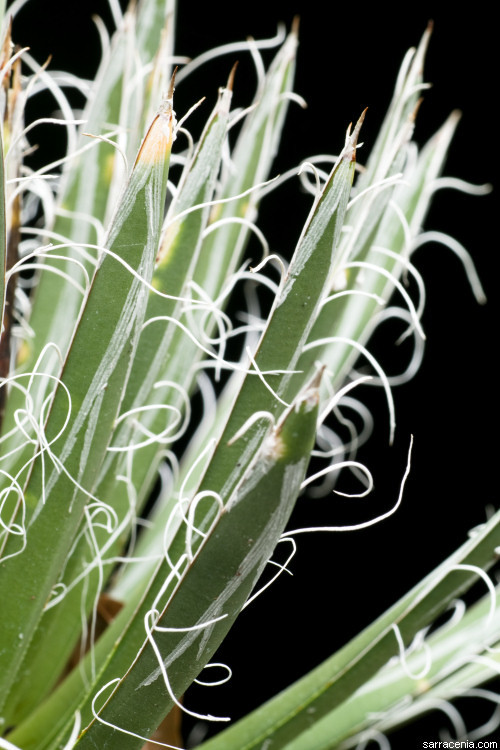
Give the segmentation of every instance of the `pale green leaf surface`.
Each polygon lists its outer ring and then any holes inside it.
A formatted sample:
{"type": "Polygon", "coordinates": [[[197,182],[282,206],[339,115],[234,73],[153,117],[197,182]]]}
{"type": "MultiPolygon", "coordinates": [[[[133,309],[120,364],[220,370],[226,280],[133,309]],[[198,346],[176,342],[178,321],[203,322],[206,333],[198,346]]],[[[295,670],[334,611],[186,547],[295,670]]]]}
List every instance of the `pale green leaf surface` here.
{"type": "MultiPolygon", "coordinates": [[[[365,170],[360,177],[359,184],[360,191],[376,183],[394,173],[394,166],[397,153],[412,134],[416,111],[418,107],[421,91],[427,87],[423,82],[423,67],[432,29],[430,24],[422,37],[419,46],[408,51],[400,69],[394,92],[393,97],[366,164],[365,170]]],[[[363,212],[360,206],[356,211],[363,212]]]]}
{"type": "Polygon", "coordinates": [[[498,674],[497,664],[500,659],[497,642],[500,634],[500,613],[498,609],[490,610],[494,602],[490,593],[465,612],[462,618],[450,615],[448,622],[405,654],[404,665],[400,658],[390,662],[343,704],[301,735],[298,747],[319,750],[336,747],[341,741],[345,747],[360,742],[362,731],[387,732],[436,707],[440,701],[448,701],[485,682],[498,674]],[[403,706],[400,699],[403,695],[407,697],[403,706]]]}
{"type": "MultiPolygon", "coordinates": [[[[60,202],[61,212],[55,221],[54,232],[70,239],[72,243],[96,243],[99,239],[96,233],[96,222],[104,223],[109,204],[110,192],[115,151],[111,145],[81,135],[78,142],[79,149],[87,147],[84,153],[71,157],[64,174],[60,202]]],[[[60,276],[49,272],[43,272],[40,276],[33,303],[30,320],[34,335],[23,352],[21,364],[29,370],[48,341],[55,341],[64,354],[71,338],[82,300],[68,281],[60,276]],[[52,305],[46,305],[45,299],[52,299],[52,305]]],[[[94,135],[100,135],[119,123],[123,73],[127,49],[125,33],[118,33],[114,39],[110,58],[97,76],[94,93],[85,112],[85,132],[94,135]]],[[[81,283],[82,279],[81,272],[75,264],[68,261],[61,267],[67,275],[81,283]]],[[[68,257],[82,261],[82,255],[75,249],[67,248],[68,257]]],[[[92,263],[83,260],[89,273],[93,272],[92,263]]],[[[57,371],[58,362],[54,357],[54,366],[57,371]]],[[[50,255],[46,262],[50,264],[50,255]]]]}
{"type": "MultiPolygon", "coordinates": [[[[373,269],[353,266],[345,270],[337,269],[338,274],[345,273],[345,287],[341,284],[331,293],[349,291],[354,293],[333,299],[320,311],[309,338],[309,349],[302,354],[298,368],[309,372],[318,358],[327,363],[329,371],[333,372],[332,381],[334,388],[339,389],[359,356],[359,351],[350,341],[365,346],[370,336],[382,306],[376,299],[365,295],[370,294],[388,302],[394,292],[395,284],[407,270],[411,248],[409,244],[419,231],[427,212],[431,197],[429,187],[441,172],[457,122],[457,117],[455,112],[423,149],[416,160],[414,154],[403,170],[403,183],[382,193],[383,201],[378,207],[380,211],[375,229],[377,233],[363,249],[356,244],[349,250],[347,263],[353,258],[371,265],[373,269]],[[398,206],[409,228],[406,232],[400,218],[395,212],[394,205],[398,206]],[[396,255],[385,255],[384,249],[396,255]],[[319,346],[313,343],[322,342],[319,346]]],[[[352,225],[354,218],[350,209],[346,216],[346,225],[352,225]]],[[[345,248],[341,245],[339,252],[345,256],[345,248]]],[[[371,210],[375,209],[369,200],[371,210]]]]}
{"type": "MultiPolygon", "coordinates": [[[[174,54],[174,36],[176,17],[176,0],[141,0],[138,4],[135,26],[135,37],[136,53],[144,67],[152,62],[152,72],[139,90],[135,89],[136,96],[142,98],[140,107],[136,97],[133,106],[128,108],[128,121],[127,128],[129,135],[127,141],[127,154],[132,158],[149,123],[153,117],[157,106],[156,93],[167,90],[172,74],[172,62],[174,54]]],[[[133,8],[129,8],[129,15],[133,8]]]]}
{"type": "MultiPolygon", "coordinates": [[[[291,92],[293,86],[297,40],[296,32],[292,31],[274,59],[256,95],[253,107],[246,118],[232,155],[232,167],[229,173],[222,176],[219,198],[231,198],[268,179],[280,138],[288,106],[287,94],[291,92]]],[[[224,282],[239,266],[249,233],[248,228],[237,223],[223,226],[209,235],[205,240],[200,259],[195,271],[194,279],[212,299],[217,297],[224,282]]],[[[214,208],[211,218],[211,222],[233,217],[244,218],[254,221],[260,198],[258,190],[249,195],[214,208]]]]}

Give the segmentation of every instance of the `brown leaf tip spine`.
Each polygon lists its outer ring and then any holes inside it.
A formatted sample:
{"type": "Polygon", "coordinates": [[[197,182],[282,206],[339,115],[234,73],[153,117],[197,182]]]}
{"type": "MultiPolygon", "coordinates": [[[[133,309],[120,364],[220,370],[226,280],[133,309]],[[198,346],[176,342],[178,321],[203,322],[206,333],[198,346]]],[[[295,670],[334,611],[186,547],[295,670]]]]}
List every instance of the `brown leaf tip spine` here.
{"type": "Polygon", "coordinates": [[[239,62],[237,61],[236,61],[233,66],[230,72],[227,83],[226,88],[228,90],[232,92],[233,90],[234,81],[236,70],[238,66],[239,62]]]}

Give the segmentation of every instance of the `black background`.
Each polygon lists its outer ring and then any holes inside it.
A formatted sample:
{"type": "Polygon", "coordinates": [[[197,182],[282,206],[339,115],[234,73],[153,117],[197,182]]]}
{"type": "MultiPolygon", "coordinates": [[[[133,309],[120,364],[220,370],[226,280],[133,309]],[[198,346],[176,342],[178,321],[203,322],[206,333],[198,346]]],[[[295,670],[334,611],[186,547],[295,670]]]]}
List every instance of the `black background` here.
{"type": "MultiPolygon", "coordinates": [[[[405,465],[410,433],[415,437],[412,471],[398,515],[367,530],[346,534],[301,536],[293,565],[294,577],[285,576],[241,617],[218,656],[236,671],[228,688],[196,690],[187,698],[192,709],[240,716],[304,673],[358,632],[465,540],[468,529],[484,520],[486,506],[497,504],[497,255],[496,193],[478,199],[446,190],[438,195],[427,221],[427,228],[451,233],[471,251],[489,300],[485,307],[477,306],[458,260],[447,249],[430,244],[418,251],[414,261],[426,280],[428,299],[422,323],[428,338],[423,366],[415,379],[395,391],[397,422],[395,446],[387,446],[388,422],[383,393],[367,388],[367,399],[376,417],[376,431],[359,456],[375,475],[375,492],[352,510],[332,495],[327,504],[301,498],[294,525],[320,520],[334,524],[372,517],[394,505],[405,465]]],[[[308,100],[307,111],[292,105],[276,173],[317,152],[339,152],[347,125],[369,106],[362,139],[368,151],[390,98],[399,64],[407,48],[417,43],[429,19],[434,19],[435,27],[427,62],[425,79],[433,83],[420,111],[415,137],[422,144],[456,107],[464,113],[451,149],[446,173],[477,183],[496,182],[497,142],[492,66],[497,42],[492,22],[475,14],[445,12],[435,5],[400,6],[397,13],[377,2],[362,8],[316,0],[195,3],[180,0],[176,53],[192,56],[221,43],[242,39],[249,34],[257,38],[274,36],[278,20],[290,25],[293,15],[300,14],[301,25],[295,90],[308,100]]],[[[94,12],[110,19],[104,0],[70,3],[59,0],[32,0],[16,21],[14,37],[40,61],[53,54],[52,67],[91,76],[97,66],[98,40],[89,16],[94,12]]],[[[274,250],[289,257],[308,210],[309,201],[294,184],[287,189],[285,210],[263,206],[261,224],[274,250]]],[[[175,106],[179,116],[202,95],[208,96],[207,113],[235,58],[230,56],[211,65],[178,87],[175,106]]],[[[422,739],[434,740],[447,718],[438,714],[421,725],[394,735],[393,748],[420,747],[422,739]]],[[[256,82],[250,63],[241,59],[235,86],[235,104],[249,104],[256,82]]],[[[468,707],[464,714],[471,728],[487,718],[479,706],[468,707]]],[[[401,359],[390,342],[386,369],[393,373],[401,368],[401,359]]],[[[41,155],[53,147],[40,130],[41,155]]]]}

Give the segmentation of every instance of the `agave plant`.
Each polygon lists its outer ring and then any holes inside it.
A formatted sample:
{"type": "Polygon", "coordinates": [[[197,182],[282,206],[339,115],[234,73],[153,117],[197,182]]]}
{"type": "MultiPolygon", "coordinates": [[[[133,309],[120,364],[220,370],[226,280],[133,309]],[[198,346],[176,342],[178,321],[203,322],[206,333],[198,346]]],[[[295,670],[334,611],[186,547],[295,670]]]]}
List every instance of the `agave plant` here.
{"type": "MultiPolygon", "coordinates": [[[[404,59],[389,110],[368,156],[358,157],[364,113],[338,142],[338,154],[313,157],[276,177],[273,166],[289,104],[302,103],[293,88],[298,23],[271,40],[245,42],[190,62],[174,55],[175,1],[140,0],[122,16],[118,3],[110,2],[117,28],[110,42],[100,21],[104,58],[92,84],[35,61],[27,48],[18,48],[10,19],[23,2],[3,11],[2,58],[4,272],[2,276],[0,514],[0,711],[1,747],[35,750],[142,747],[156,730],[156,745],[181,746],[178,719],[226,721],[192,705],[188,689],[194,683],[224,683],[227,669],[212,659],[238,615],[287,569],[300,534],[318,529],[313,516],[302,529],[288,524],[299,493],[348,495],[347,486],[335,484],[342,469],[352,497],[368,496],[373,476],[356,454],[371,432],[371,417],[356,395],[368,383],[381,385],[387,405],[389,441],[394,440],[395,416],[392,386],[410,379],[423,354],[423,283],[410,255],[430,237],[421,232],[459,116],[454,112],[421,151],[412,140],[424,84],[423,65],[431,29],[404,59]],[[260,205],[298,173],[311,206],[294,251],[286,259],[272,250],[257,222],[260,205]],[[230,63],[210,114],[199,134],[187,129],[199,114],[195,106],[181,113],[175,102],[196,67],[230,51],[230,63]],[[26,106],[39,91],[50,91],[59,111],[46,120],[65,132],[66,150],[62,157],[40,168],[30,163],[33,123],[26,122],[26,106]],[[389,378],[367,344],[382,321],[403,321],[401,340],[413,341],[410,363],[402,376],[389,378]],[[258,81],[256,95],[241,107],[231,107],[238,80],[233,58],[245,55],[254,60],[258,81]],[[87,98],[83,113],[74,110],[64,91],[73,85],[87,98]],[[267,47],[275,54],[266,71],[260,52],[267,47]]],[[[326,748],[363,742],[425,711],[432,704],[472,690],[495,674],[499,633],[490,569],[500,542],[498,513],[476,531],[456,552],[346,646],[272,700],[202,745],[207,748],[326,748]],[[437,617],[479,578],[487,595],[428,634],[437,617]]],[[[389,509],[352,524],[324,523],[322,530],[342,531],[371,527],[398,510],[410,464],[410,449],[399,492],[389,509]]],[[[463,260],[479,302],[484,296],[468,254],[456,241],[440,236],[463,260]]]]}

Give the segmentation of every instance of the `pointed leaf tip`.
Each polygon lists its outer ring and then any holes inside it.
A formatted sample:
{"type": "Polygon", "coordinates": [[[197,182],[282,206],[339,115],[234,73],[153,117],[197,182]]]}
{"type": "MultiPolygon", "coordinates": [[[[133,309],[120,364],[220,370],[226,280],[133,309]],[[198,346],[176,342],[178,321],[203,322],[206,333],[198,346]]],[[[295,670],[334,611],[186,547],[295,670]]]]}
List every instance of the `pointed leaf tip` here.
{"type": "Polygon", "coordinates": [[[411,114],[410,113],[410,118],[412,122],[415,122],[417,116],[421,106],[424,100],[421,96],[417,101],[413,110],[411,114]]]}
{"type": "Polygon", "coordinates": [[[366,107],[361,114],[357,122],[352,135],[351,139],[352,147],[354,148],[356,147],[360,131],[365,118],[366,113],[368,108],[366,107]]]}
{"type": "Polygon", "coordinates": [[[347,129],[345,146],[341,158],[346,161],[356,161],[356,149],[360,130],[365,118],[366,113],[368,108],[365,108],[361,114],[351,135],[352,122],[347,129]]]}
{"type": "Polygon", "coordinates": [[[308,387],[310,389],[318,389],[320,385],[324,372],[326,368],[326,365],[317,363],[317,369],[308,387]]]}
{"type": "Polygon", "coordinates": [[[240,61],[236,61],[233,66],[230,72],[226,86],[226,89],[232,92],[233,91],[233,87],[236,70],[238,66],[239,62],[240,61]]]}
{"type": "Polygon", "coordinates": [[[171,101],[173,100],[173,96],[175,88],[175,80],[178,69],[178,66],[176,66],[173,71],[171,79],[168,93],[167,98],[171,101]]]}

